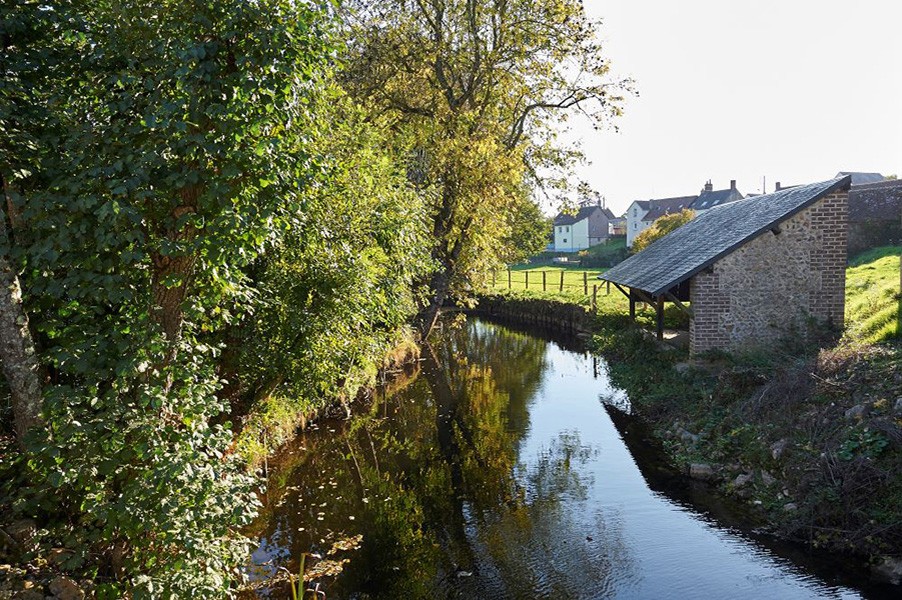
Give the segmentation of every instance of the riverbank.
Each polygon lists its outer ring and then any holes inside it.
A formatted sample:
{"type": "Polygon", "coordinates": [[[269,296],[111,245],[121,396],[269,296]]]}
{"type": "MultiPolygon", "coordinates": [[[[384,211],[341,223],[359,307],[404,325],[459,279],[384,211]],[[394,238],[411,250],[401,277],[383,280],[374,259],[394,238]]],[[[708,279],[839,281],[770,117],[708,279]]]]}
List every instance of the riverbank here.
{"type": "MultiPolygon", "coordinates": [[[[852,554],[869,559],[878,577],[899,583],[902,573],[902,476],[902,352],[898,339],[898,250],[890,248],[871,253],[850,266],[847,281],[847,336],[838,343],[821,348],[789,344],[760,353],[740,355],[712,354],[691,361],[684,350],[663,349],[638,328],[615,306],[601,306],[591,321],[591,349],[607,359],[612,383],[629,394],[634,412],[648,424],[673,460],[684,472],[744,501],[765,519],[772,534],[833,552],[852,554]]],[[[505,308],[504,294],[492,294],[488,303],[507,318],[533,324],[538,315],[561,313],[560,300],[524,297],[521,291],[505,308]]]]}

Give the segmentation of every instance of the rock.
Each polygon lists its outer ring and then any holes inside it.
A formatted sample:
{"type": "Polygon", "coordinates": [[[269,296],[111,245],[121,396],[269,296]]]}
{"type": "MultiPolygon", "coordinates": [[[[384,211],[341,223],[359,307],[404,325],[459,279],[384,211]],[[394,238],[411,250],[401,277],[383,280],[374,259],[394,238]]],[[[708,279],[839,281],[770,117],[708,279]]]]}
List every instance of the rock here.
{"type": "Polygon", "coordinates": [[[766,470],[761,470],[761,478],[764,485],[769,487],[775,483],[776,479],[766,470]]]}
{"type": "Polygon", "coordinates": [[[898,414],[902,414],[902,395],[895,400],[894,407],[894,413],[898,414]]]}
{"type": "Polygon", "coordinates": [[[753,475],[749,474],[739,474],[734,480],[732,485],[736,488],[741,488],[745,486],[750,483],[753,479],[753,475]]]}
{"type": "Polygon", "coordinates": [[[83,600],[85,595],[83,591],[74,580],[63,576],[59,576],[50,581],[49,588],[50,590],[58,600],[83,600]]]}
{"type": "Polygon", "coordinates": [[[783,506],[783,510],[787,512],[791,512],[795,511],[799,508],[798,507],[796,503],[788,503],[783,506]]]}
{"type": "Polygon", "coordinates": [[[51,564],[60,565],[72,556],[74,552],[70,550],[62,548],[54,548],[50,550],[47,559],[51,564]]]}
{"type": "Polygon", "coordinates": [[[22,519],[14,522],[6,527],[6,531],[21,548],[26,551],[31,551],[36,548],[37,541],[36,537],[37,531],[37,526],[34,520],[28,519],[22,519]]]}
{"type": "Polygon", "coordinates": [[[692,463],[689,467],[689,476],[692,478],[702,480],[709,480],[713,479],[715,475],[714,470],[711,465],[703,463],[692,463]]]}
{"type": "Polygon", "coordinates": [[[35,589],[26,589],[18,592],[11,597],[15,600],[44,600],[45,598],[43,593],[35,589]]]}
{"type": "Polygon", "coordinates": [[[872,572],[878,579],[896,585],[902,584],[902,558],[896,557],[884,556],[881,561],[872,567],[872,572]]]}
{"type": "Polygon", "coordinates": [[[677,373],[682,374],[686,374],[691,368],[690,364],[685,362],[681,362],[674,365],[674,369],[677,373]]]}
{"type": "Polygon", "coordinates": [[[699,440],[699,436],[688,431],[683,430],[680,436],[680,438],[684,444],[696,444],[699,440]]]}
{"type": "Polygon", "coordinates": [[[779,460],[783,455],[789,443],[787,439],[782,439],[771,445],[771,453],[774,460],[779,460]]]}
{"type": "Polygon", "coordinates": [[[850,420],[855,419],[862,419],[868,415],[869,409],[868,405],[864,404],[858,404],[845,411],[845,417],[850,420]]]}

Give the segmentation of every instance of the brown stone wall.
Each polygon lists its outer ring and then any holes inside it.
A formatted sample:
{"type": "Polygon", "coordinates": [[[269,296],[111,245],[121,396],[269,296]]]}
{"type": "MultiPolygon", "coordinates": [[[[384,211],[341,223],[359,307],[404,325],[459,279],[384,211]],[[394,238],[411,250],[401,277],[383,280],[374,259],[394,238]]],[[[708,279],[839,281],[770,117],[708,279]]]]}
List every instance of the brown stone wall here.
{"type": "Polygon", "coordinates": [[[715,348],[731,350],[754,346],[764,347],[788,336],[807,336],[812,321],[836,328],[843,326],[847,232],[847,192],[839,192],[826,197],[780,225],[778,234],[768,231],[751,240],[691,280],[690,299],[694,316],[690,324],[692,354],[715,348]]]}

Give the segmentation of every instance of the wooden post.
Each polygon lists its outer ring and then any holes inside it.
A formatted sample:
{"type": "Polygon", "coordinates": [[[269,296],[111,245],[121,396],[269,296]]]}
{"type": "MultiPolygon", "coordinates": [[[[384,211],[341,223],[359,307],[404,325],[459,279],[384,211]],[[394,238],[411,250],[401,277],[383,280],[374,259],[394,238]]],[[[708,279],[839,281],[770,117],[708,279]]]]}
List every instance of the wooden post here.
{"type": "Polygon", "coordinates": [[[592,299],[591,304],[593,313],[597,311],[597,294],[598,288],[597,284],[593,284],[592,299]]]}
{"type": "Polygon", "coordinates": [[[584,295],[588,295],[588,283],[587,272],[584,271],[583,276],[584,291],[584,295]]]}
{"type": "Polygon", "coordinates": [[[508,290],[512,289],[511,275],[511,271],[509,267],[507,270],[508,290]]]}
{"type": "Polygon", "coordinates": [[[546,291],[546,271],[543,270],[542,273],[542,286],[543,292],[546,291]]]}
{"type": "Polygon", "coordinates": [[[630,290],[629,299],[629,303],[630,319],[635,320],[636,315],[636,311],[635,300],[632,293],[632,290],[630,290]]]}
{"type": "Polygon", "coordinates": [[[529,272],[527,269],[525,272],[524,270],[525,276],[525,289],[529,290],[529,272]]]}
{"type": "Polygon", "coordinates": [[[662,342],[664,338],[663,332],[664,333],[663,315],[664,309],[664,297],[658,295],[656,305],[656,317],[657,339],[662,342]]]}
{"type": "Polygon", "coordinates": [[[611,283],[610,281],[607,281],[606,284],[607,289],[606,294],[609,295],[610,295],[610,291],[611,283]]]}
{"type": "Polygon", "coordinates": [[[560,274],[560,280],[559,291],[563,293],[564,287],[564,281],[565,271],[561,269],[560,274]]]}

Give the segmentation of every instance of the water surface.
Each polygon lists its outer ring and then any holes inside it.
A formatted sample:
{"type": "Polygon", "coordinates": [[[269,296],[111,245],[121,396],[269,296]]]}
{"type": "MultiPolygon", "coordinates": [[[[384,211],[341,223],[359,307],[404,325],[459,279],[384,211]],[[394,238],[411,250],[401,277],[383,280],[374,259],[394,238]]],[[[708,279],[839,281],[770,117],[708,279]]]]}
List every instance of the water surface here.
{"type": "Polygon", "coordinates": [[[603,365],[587,355],[525,333],[474,320],[461,329],[447,332],[425,352],[421,370],[402,391],[378,394],[368,413],[303,434],[277,470],[258,533],[254,577],[266,577],[281,565],[295,572],[301,552],[323,555],[339,574],[319,579],[328,598],[733,598],[859,598],[882,593],[861,580],[854,584],[826,564],[796,551],[797,561],[782,557],[771,544],[722,524],[699,506],[684,480],[655,476],[660,470],[654,459],[637,462],[604,404],[628,407],[626,395],[610,385],[603,365]]]}

